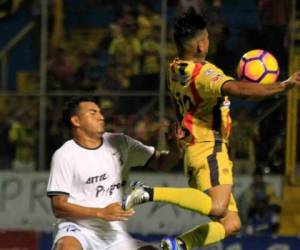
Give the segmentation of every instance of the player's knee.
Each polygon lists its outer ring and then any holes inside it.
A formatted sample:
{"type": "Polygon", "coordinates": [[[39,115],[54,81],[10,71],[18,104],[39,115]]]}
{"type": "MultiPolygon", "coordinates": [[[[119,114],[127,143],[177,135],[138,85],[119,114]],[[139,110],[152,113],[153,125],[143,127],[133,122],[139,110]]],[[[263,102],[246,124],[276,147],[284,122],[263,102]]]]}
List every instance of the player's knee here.
{"type": "Polygon", "coordinates": [[[76,238],[72,237],[64,237],[60,239],[59,239],[55,245],[55,250],[82,250],[81,244],[79,242],[76,238]]]}
{"type": "Polygon", "coordinates": [[[236,219],[226,222],[228,223],[223,224],[225,229],[225,233],[227,237],[228,236],[233,234],[237,232],[241,229],[241,222],[239,218],[236,218],[236,219]]]}

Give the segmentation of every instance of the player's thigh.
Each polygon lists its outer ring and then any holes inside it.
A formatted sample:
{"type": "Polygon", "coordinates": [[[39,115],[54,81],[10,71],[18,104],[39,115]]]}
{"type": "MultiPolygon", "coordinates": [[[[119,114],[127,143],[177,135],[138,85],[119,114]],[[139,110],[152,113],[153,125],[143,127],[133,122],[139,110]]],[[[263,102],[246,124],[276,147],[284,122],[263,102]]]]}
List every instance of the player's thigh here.
{"type": "Polygon", "coordinates": [[[215,205],[215,207],[223,210],[224,212],[227,211],[228,207],[229,207],[232,190],[232,185],[224,184],[225,185],[220,185],[210,188],[207,192],[212,199],[213,203],[213,208],[215,205]]]}
{"type": "Polygon", "coordinates": [[[212,199],[213,203],[213,209],[216,210],[212,212],[212,214],[222,216],[227,213],[227,211],[235,212],[239,212],[237,207],[236,202],[232,193],[232,185],[224,184],[226,185],[220,185],[212,188],[208,190],[208,193],[212,199]]]}
{"type": "Polygon", "coordinates": [[[65,236],[61,238],[55,243],[55,244],[53,249],[56,250],[83,250],[83,249],[79,241],[79,240],[72,236],[65,236]]]}
{"type": "Polygon", "coordinates": [[[232,162],[229,158],[226,144],[218,142],[204,142],[202,143],[198,143],[190,147],[186,150],[185,159],[185,171],[189,178],[189,182],[192,187],[199,189],[202,191],[206,191],[212,188],[222,185],[233,185],[232,166],[232,162]]]}

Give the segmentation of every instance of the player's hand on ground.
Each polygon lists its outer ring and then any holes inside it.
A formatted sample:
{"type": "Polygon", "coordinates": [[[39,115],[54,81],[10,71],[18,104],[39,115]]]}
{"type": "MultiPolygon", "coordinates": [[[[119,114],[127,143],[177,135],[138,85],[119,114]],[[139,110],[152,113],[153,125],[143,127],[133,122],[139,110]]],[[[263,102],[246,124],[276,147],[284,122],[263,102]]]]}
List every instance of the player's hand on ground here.
{"type": "Polygon", "coordinates": [[[300,71],[297,71],[291,75],[288,79],[282,82],[282,84],[287,85],[285,86],[289,89],[295,87],[296,87],[300,88],[300,71]]]}
{"type": "Polygon", "coordinates": [[[121,221],[128,220],[128,218],[134,215],[135,211],[132,209],[127,210],[123,210],[120,203],[116,202],[117,203],[113,203],[105,207],[100,209],[101,210],[97,213],[97,217],[109,221],[121,221]]]}

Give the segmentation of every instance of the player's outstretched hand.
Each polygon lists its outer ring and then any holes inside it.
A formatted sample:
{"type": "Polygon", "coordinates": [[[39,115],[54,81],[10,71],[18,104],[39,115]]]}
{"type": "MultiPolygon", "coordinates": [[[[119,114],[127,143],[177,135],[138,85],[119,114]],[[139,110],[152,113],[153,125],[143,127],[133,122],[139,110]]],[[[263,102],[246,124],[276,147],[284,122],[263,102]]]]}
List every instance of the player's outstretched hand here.
{"type": "Polygon", "coordinates": [[[281,84],[286,85],[287,88],[289,89],[295,87],[296,87],[300,88],[300,71],[296,71],[296,72],[292,74],[289,78],[281,83],[281,84]]]}
{"type": "Polygon", "coordinates": [[[170,150],[174,152],[178,151],[179,152],[181,151],[181,147],[180,146],[179,141],[184,138],[185,135],[183,130],[182,129],[179,125],[178,122],[174,122],[168,126],[168,127],[166,134],[165,132],[166,142],[170,150]]]}
{"type": "Polygon", "coordinates": [[[117,203],[113,203],[103,208],[101,208],[97,214],[97,217],[108,221],[121,221],[128,220],[128,218],[134,215],[135,211],[132,209],[126,210],[128,211],[123,210],[120,203],[116,202],[117,203]]]}

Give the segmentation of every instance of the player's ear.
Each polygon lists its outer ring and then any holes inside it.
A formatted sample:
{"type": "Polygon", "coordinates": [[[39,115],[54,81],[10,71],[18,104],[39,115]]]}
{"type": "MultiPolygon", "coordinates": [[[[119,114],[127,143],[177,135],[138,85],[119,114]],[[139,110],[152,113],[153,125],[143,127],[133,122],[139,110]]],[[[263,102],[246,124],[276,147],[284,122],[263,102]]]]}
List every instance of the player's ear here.
{"type": "Polygon", "coordinates": [[[202,51],[201,47],[201,43],[199,41],[197,44],[196,51],[199,55],[202,51]]]}
{"type": "Polygon", "coordinates": [[[71,120],[71,124],[72,123],[74,127],[79,127],[80,125],[79,119],[78,116],[74,115],[75,116],[72,116],[70,120],[71,120]]]}

